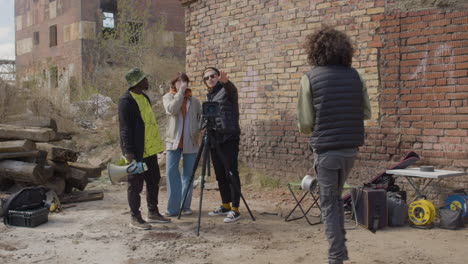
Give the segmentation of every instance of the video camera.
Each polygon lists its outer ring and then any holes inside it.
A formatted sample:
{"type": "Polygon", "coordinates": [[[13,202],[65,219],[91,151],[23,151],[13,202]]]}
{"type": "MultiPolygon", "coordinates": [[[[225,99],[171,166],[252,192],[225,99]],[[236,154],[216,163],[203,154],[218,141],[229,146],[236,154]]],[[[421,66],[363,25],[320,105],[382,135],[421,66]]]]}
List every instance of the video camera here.
{"type": "Polygon", "coordinates": [[[203,117],[202,122],[202,127],[207,129],[210,130],[215,129],[216,125],[215,126],[215,121],[216,117],[218,117],[220,113],[220,106],[219,102],[213,101],[207,101],[202,104],[202,113],[203,117]]]}
{"type": "Polygon", "coordinates": [[[202,104],[202,112],[205,119],[213,118],[218,116],[220,112],[220,106],[219,102],[213,101],[207,101],[202,104]]]}

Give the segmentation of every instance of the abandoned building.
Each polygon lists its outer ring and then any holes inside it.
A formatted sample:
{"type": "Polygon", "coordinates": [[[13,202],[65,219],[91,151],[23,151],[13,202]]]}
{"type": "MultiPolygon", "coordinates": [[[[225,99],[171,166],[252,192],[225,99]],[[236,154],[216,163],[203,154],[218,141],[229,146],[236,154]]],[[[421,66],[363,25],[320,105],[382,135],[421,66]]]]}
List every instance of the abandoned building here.
{"type": "MultiPolygon", "coordinates": [[[[100,31],[114,28],[118,20],[118,0],[15,0],[16,49],[17,87],[26,88],[31,86],[40,87],[44,93],[69,103],[73,89],[80,88],[89,68],[88,62],[92,59],[88,51],[100,31]]],[[[185,56],[185,47],[183,41],[177,41],[184,38],[184,9],[177,1],[165,0],[148,0],[146,1],[138,1],[138,5],[148,1],[155,21],[162,16],[167,21],[164,39],[165,44],[174,55],[185,56]]]]}
{"type": "MultiPolygon", "coordinates": [[[[312,167],[312,155],[308,145],[308,137],[299,134],[296,122],[296,108],[300,77],[310,69],[305,52],[301,45],[307,35],[327,24],[344,31],[351,37],[356,51],[352,62],[365,80],[371,100],[372,120],[366,121],[366,144],[362,147],[352,178],[366,179],[379,173],[412,150],[422,156],[419,165],[429,164],[436,167],[466,171],[468,167],[468,13],[466,1],[406,1],[362,0],[358,1],[302,0],[287,1],[277,0],[179,0],[186,7],[186,41],[187,49],[186,66],[188,74],[194,77],[195,90],[205,90],[200,74],[206,66],[215,66],[226,71],[239,90],[242,135],[240,158],[251,167],[266,170],[271,174],[281,178],[300,179],[312,167]]],[[[449,182],[451,186],[468,188],[468,177],[461,177],[459,182],[449,182]]]]}

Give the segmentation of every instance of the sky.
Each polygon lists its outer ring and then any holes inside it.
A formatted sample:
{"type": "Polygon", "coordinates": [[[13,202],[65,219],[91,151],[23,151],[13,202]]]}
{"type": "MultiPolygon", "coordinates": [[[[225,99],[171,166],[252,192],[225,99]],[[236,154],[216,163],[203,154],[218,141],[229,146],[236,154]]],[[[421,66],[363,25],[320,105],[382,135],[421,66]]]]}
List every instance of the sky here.
{"type": "Polygon", "coordinates": [[[14,23],[14,0],[0,0],[0,59],[15,59],[15,46],[14,42],[15,38],[14,23]]]}

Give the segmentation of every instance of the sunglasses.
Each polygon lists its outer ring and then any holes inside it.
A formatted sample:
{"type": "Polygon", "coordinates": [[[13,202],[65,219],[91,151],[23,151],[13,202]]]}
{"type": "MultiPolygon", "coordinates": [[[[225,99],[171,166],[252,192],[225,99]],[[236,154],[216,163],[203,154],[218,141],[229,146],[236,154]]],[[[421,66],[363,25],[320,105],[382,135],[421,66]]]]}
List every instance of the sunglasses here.
{"type": "Polygon", "coordinates": [[[203,78],[205,81],[209,80],[210,78],[213,79],[218,75],[216,74],[212,74],[203,78]]]}

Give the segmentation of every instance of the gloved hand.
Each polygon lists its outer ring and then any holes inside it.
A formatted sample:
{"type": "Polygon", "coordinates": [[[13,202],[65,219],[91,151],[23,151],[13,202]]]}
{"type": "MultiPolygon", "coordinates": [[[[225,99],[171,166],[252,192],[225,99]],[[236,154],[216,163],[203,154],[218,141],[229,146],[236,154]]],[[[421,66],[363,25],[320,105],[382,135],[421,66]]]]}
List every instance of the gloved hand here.
{"type": "Polygon", "coordinates": [[[127,167],[127,172],[130,174],[139,174],[144,172],[144,166],[142,162],[136,162],[136,160],[133,160],[130,164],[128,168],[127,167]]]}

